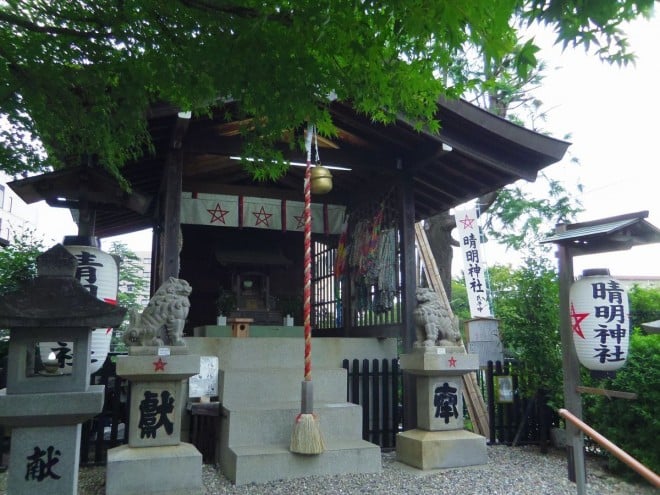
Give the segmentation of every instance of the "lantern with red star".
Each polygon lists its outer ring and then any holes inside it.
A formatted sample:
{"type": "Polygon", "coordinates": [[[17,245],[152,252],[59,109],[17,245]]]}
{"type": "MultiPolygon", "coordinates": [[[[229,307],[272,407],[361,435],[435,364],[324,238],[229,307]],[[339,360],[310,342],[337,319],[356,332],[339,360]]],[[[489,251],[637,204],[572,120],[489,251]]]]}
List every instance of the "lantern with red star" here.
{"type": "MultiPolygon", "coordinates": [[[[118,282],[118,264],[115,258],[99,248],[99,243],[97,237],[81,236],[66,236],[63,242],[64,246],[78,261],[75,277],[92,295],[109,304],[117,304],[118,282]]],[[[107,357],[109,350],[113,332],[113,328],[99,328],[93,330],[90,343],[91,353],[89,369],[89,373],[94,373],[100,369],[107,357]]],[[[68,369],[72,364],[71,343],[65,342],[41,342],[39,346],[42,362],[51,363],[54,359],[62,371],[68,373],[68,369]]]]}
{"type": "Polygon", "coordinates": [[[630,326],[628,298],[625,287],[617,280],[610,276],[608,269],[592,269],[583,271],[583,276],[572,285],[570,291],[570,312],[573,340],[579,361],[596,375],[609,376],[625,364],[627,358],[631,327],[630,326]]]}

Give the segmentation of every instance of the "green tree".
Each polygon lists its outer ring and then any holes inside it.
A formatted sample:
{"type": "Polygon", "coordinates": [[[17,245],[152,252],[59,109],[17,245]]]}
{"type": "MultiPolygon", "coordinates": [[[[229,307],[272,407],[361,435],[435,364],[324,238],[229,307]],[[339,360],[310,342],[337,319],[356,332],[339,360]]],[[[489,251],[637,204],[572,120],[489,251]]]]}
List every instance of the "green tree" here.
{"type": "MultiPolygon", "coordinates": [[[[545,229],[558,223],[573,220],[582,207],[574,194],[581,191],[581,184],[573,192],[545,173],[540,173],[535,187],[542,192],[533,192],[526,181],[521,180],[509,186],[477,198],[479,213],[483,217],[482,226],[486,237],[515,250],[535,245],[536,252],[549,251],[551,246],[537,246],[545,229]]],[[[462,61],[453,72],[457,78],[467,77],[469,81],[485,81],[480,84],[466,84],[470,89],[468,98],[478,105],[497,115],[540,132],[537,123],[544,121],[546,116],[542,101],[533,97],[533,91],[542,85],[546,68],[544,63],[535,59],[536,47],[528,43],[517,45],[512,53],[498,57],[485,54],[462,61]],[[533,70],[522,73],[516,69],[518,59],[534,60],[536,64],[533,70]]],[[[450,294],[449,284],[453,254],[452,247],[460,244],[450,236],[456,225],[454,216],[445,211],[427,219],[429,241],[446,291],[450,294]]]]}
{"type": "Polygon", "coordinates": [[[0,295],[15,291],[20,284],[36,276],[37,272],[37,268],[36,259],[45,249],[43,237],[38,236],[34,229],[26,228],[14,232],[9,245],[0,249],[0,295]]]}
{"type": "Polygon", "coordinates": [[[120,242],[113,242],[107,252],[120,259],[119,270],[119,279],[118,304],[128,310],[125,318],[120,327],[114,332],[111,344],[111,350],[118,352],[126,351],[125,346],[121,338],[122,334],[127,328],[129,320],[129,316],[132,311],[141,311],[144,307],[140,300],[143,293],[148,287],[148,281],[143,278],[143,269],[140,258],[124,243],[120,242]]]}
{"type": "Polygon", "coordinates": [[[562,405],[562,377],[561,348],[559,332],[559,311],[558,277],[555,270],[545,258],[528,258],[524,266],[514,270],[510,267],[496,266],[490,270],[494,314],[500,321],[500,334],[508,353],[519,361],[522,367],[522,376],[521,385],[525,396],[530,397],[534,395],[540,390],[547,392],[552,403],[556,406],[562,405]]]}
{"type": "MultiPolygon", "coordinates": [[[[14,232],[9,245],[0,249],[0,296],[17,290],[20,284],[36,276],[37,272],[37,266],[36,259],[44,249],[43,238],[38,236],[33,229],[25,228],[14,232]]],[[[0,359],[8,353],[8,345],[9,333],[8,329],[0,329],[0,359]]]]}
{"type": "MultiPolygon", "coordinates": [[[[334,132],[325,106],[330,96],[349,103],[378,122],[389,122],[401,113],[432,130],[438,128],[435,103],[440,95],[460,96],[471,81],[458,77],[443,77],[467,49],[497,60],[517,51],[519,21],[544,23],[556,28],[559,42],[587,47],[606,60],[624,64],[632,59],[621,26],[627,20],[650,15],[654,0],[603,0],[595,3],[578,0],[503,0],[379,2],[357,2],[345,0],[247,0],[240,2],[133,0],[54,0],[6,0],[0,3],[0,109],[4,122],[0,129],[0,164],[11,173],[82,163],[83,157],[92,156],[116,175],[127,160],[142,154],[149,144],[146,120],[150,104],[164,101],[181,109],[201,113],[210,111],[218,100],[232,99],[240,103],[239,116],[252,117],[244,131],[251,139],[251,156],[274,157],[271,144],[285,131],[313,120],[323,134],[334,132]]],[[[536,62],[532,42],[512,60],[517,73],[526,74],[536,62]]],[[[252,162],[254,176],[263,179],[278,175],[284,169],[269,162],[252,162]]]]}
{"type": "MultiPolygon", "coordinates": [[[[594,395],[586,396],[583,405],[583,414],[586,422],[596,430],[656,473],[660,471],[660,450],[657,445],[657,439],[660,435],[660,423],[656,413],[660,407],[660,390],[657,385],[660,381],[660,334],[644,335],[636,328],[631,337],[627,362],[616,374],[616,378],[598,381],[585,377],[584,383],[599,388],[637,393],[637,399],[627,400],[594,395]]],[[[608,465],[611,470],[626,477],[641,479],[622,463],[607,452],[608,465]]]]}
{"type": "MultiPolygon", "coordinates": [[[[582,380],[585,384],[599,388],[636,393],[637,399],[627,400],[596,395],[588,395],[584,397],[583,406],[585,421],[600,433],[655,472],[660,471],[660,451],[657,447],[657,439],[660,434],[660,423],[654,413],[660,408],[660,391],[657,386],[660,381],[660,335],[654,334],[646,335],[639,326],[645,322],[656,319],[660,310],[660,288],[645,288],[635,285],[628,292],[633,330],[626,364],[618,370],[614,378],[603,380],[594,379],[585,372],[582,380]]],[[[611,454],[606,453],[609,469],[626,477],[641,479],[611,454]]]]}
{"type": "MultiPolygon", "coordinates": [[[[558,278],[555,270],[545,259],[529,258],[524,267],[516,269],[498,265],[491,269],[491,281],[494,295],[494,314],[500,321],[500,329],[505,348],[522,363],[521,382],[524,395],[528,397],[539,389],[546,390],[552,406],[556,408],[563,404],[561,345],[559,333],[558,291],[558,278]]],[[[657,448],[657,438],[660,433],[660,424],[654,414],[660,406],[660,394],[657,385],[660,381],[660,334],[644,335],[639,326],[650,315],[657,314],[660,289],[634,286],[629,292],[631,314],[646,315],[633,322],[634,326],[627,362],[616,374],[616,378],[601,380],[592,378],[585,367],[581,367],[582,383],[597,388],[638,393],[634,401],[589,394],[583,395],[583,417],[589,425],[651,469],[657,472],[660,468],[660,452],[657,448]]],[[[610,454],[606,454],[609,467],[618,474],[635,477],[624,465],[610,454]]]]}
{"type": "Polygon", "coordinates": [[[641,330],[641,324],[653,321],[660,319],[660,288],[656,287],[646,288],[636,284],[628,291],[630,304],[630,316],[633,325],[641,330]]]}

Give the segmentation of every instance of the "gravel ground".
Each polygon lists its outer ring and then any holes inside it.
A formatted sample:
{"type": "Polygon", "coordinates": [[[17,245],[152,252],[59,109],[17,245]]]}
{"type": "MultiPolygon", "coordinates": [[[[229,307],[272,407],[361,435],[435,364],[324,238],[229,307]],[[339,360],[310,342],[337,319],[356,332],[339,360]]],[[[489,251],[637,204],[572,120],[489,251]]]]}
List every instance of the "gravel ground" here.
{"type": "MultiPolygon", "coordinates": [[[[540,454],[538,447],[488,446],[488,465],[464,468],[422,471],[395,461],[395,452],[383,453],[382,473],[378,474],[347,475],[309,478],[235,487],[211,465],[203,465],[204,495],[233,494],[239,495],[250,494],[321,495],[370,494],[377,495],[396,494],[441,495],[446,494],[477,495],[572,495],[577,493],[575,485],[567,480],[566,458],[563,450],[552,450],[547,455],[540,454]]],[[[635,484],[627,483],[604,472],[596,459],[587,458],[587,494],[592,495],[658,495],[659,491],[646,484],[635,484]]],[[[105,468],[81,468],[78,495],[104,495],[105,468]]],[[[6,473],[0,473],[0,495],[6,495],[6,473]]]]}

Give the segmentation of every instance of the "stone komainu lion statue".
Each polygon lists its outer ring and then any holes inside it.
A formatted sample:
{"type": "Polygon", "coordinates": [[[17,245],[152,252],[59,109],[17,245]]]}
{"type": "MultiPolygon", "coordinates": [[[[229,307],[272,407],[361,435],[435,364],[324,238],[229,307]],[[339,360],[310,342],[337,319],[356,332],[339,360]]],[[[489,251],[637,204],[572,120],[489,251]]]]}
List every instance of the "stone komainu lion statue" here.
{"type": "Polygon", "coordinates": [[[169,345],[174,346],[186,346],[183,337],[183,330],[190,306],[188,297],[192,290],[187,281],[171,277],[156,291],[146,307],[141,313],[134,309],[129,316],[129,328],[123,339],[127,345],[132,346],[140,345],[153,346],[169,345]]]}
{"type": "Polygon", "coordinates": [[[416,293],[417,305],[413,312],[417,340],[414,344],[415,347],[446,346],[460,346],[461,338],[456,320],[450,315],[449,310],[442,305],[438,296],[434,291],[428,288],[417,288],[416,293]]]}

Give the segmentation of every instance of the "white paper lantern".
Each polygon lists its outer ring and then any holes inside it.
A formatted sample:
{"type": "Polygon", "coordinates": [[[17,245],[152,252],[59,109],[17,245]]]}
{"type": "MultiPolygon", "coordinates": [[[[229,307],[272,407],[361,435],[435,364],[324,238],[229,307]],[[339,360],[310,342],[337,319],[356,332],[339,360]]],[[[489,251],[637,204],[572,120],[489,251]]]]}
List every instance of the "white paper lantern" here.
{"type": "MultiPolygon", "coordinates": [[[[98,244],[95,238],[84,238],[72,236],[64,238],[64,247],[75,256],[78,262],[75,277],[92,295],[109,304],[116,304],[117,300],[119,271],[117,262],[113,256],[96,247],[98,244]]],[[[90,365],[89,372],[94,373],[100,369],[108,354],[113,331],[113,328],[101,328],[93,330],[90,343],[91,349],[90,365]]],[[[53,361],[53,352],[65,374],[72,363],[70,350],[71,342],[43,342],[39,344],[42,362],[53,361]]]]}
{"type": "Polygon", "coordinates": [[[614,372],[625,364],[627,358],[630,335],[630,326],[628,296],[624,286],[614,278],[609,275],[609,271],[605,269],[584,270],[582,277],[571,286],[569,300],[573,340],[577,355],[581,364],[593,371],[609,373],[614,372]]]}

